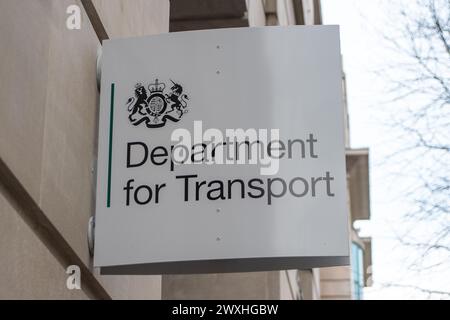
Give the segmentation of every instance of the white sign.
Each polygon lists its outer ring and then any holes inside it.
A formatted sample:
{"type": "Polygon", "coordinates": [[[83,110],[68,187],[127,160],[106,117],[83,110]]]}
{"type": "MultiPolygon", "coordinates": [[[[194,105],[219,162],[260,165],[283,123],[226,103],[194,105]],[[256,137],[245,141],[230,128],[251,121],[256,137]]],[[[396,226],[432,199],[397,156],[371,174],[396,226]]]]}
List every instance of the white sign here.
{"type": "Polygon", "coordinates": [[[94,264],[105,274],[145,274],[247,271],[305,268],[348,264],[349,244],[345,163],[340,51],[338,26],[298,26],[227,29],[173,33],[154,36],[105,41],[103,46],[97,179],[97,191],[94,264]]]}

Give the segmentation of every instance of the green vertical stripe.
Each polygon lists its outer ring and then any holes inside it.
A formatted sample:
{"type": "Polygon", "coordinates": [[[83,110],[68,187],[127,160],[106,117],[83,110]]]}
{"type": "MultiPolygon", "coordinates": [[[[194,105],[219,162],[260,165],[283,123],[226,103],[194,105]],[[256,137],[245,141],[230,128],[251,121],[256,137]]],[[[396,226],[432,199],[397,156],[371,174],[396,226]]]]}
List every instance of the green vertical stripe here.
{"type": "Polygon", "coordinates": [[[113,134],[113,130],[114,108],[114,98],[115,84],[111,82],[111,87],[110,108],[110,116],[109,137],[109,153],[108,166],[108,170],[107,201],[107,205],[108,209],[110,207],[111,199],[111,180],[112,160],[112,156],[113,134]]]}

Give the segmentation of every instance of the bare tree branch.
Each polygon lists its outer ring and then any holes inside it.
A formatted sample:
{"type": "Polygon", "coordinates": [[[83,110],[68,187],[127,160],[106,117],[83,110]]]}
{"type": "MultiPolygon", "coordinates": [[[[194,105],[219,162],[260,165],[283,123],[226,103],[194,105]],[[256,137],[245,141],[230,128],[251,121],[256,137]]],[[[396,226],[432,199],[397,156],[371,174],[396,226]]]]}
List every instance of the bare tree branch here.
{"type": "MultiPolygon", "coordinates": [[[[441,267],[450,268],[450,51],[450,0],[416,0],[398,8],[395,24],[390,33],[382,35],[399,60],[388,61],[385,67],[377,73],[389,86],[386,94],[390,111],[388,127],[398,134],[392,136],[401,146],[386,159],[385,163],[396,164],[396,168],[404,175],[411,172],[414,177],[404,194],[405,200],[409,201],[413,209],[405,213],[403,229],[407,231],[397,237],[401,245],[413,249],[417,254],[411,261],[410,267],[419,271],[441,267]],[[423,232],[426,225],[429,231],[423,232]]],[[[450,292],[436,291],[408,285],[388,285],[415,289],[425,293],[450,296],[450,292]]]]}
{"type": "Polygon", "coordinates": [[[418,286],[389,283],[390,284],[383,284],[382,286],[385,288],[404,288],[411,289],[427,294],[429,298],[433,295],[439,295],[447,297],[450,297],[450,292],[435,290],[422,288],[418,286]]]}

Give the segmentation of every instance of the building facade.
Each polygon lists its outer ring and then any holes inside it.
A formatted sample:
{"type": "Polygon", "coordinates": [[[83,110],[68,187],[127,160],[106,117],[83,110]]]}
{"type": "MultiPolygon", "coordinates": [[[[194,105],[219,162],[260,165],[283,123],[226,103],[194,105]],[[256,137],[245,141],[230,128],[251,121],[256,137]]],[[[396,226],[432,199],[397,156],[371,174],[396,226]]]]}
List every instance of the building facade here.
{"type": "MultiPolygon", "coordinates": [[[[138,276],[102,276],[92,266],[92,259],[87,242],[89,219],[94,215],[95,201],[95,175],[99,94],[97,84],[97,59],[103,39],[146,35],[187,30],[274,25],[321,24],[320,2],[316,0],[235,0],[231,1],[207,0],[0,0],[0,53],[2,60],[0,67],[0,251],[0,298],[79,299],[211,299],[282,299],[361,298],[361,288],[368,284],[371,246],[370,239],[360,238],[353,226],[349,244],[352,248],[352,265],[348,267],[268,272],[190,275],[138,276]],[[71,265],[79,266],[81,273],[81,289],[68,290],[66,268],[71,265]],[[79,28],[69,28],[68,19],[79,8],[81,23],[79,28]]],[[[347,165],[351,227],[354,221],[369,219],[368,151],[351,149],[348,140],[347,165]]],[[[342,87],[345,93],[345,76],[342,87]]]]}

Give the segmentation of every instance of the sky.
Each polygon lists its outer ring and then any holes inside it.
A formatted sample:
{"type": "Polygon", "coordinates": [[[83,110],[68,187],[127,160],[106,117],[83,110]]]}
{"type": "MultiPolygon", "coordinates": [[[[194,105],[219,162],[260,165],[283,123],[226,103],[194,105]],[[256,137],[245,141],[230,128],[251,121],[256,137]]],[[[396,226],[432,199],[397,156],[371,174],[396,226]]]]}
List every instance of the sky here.
{"type": "MultiPolygon", "coordinates": [[[[406,231],[403,216],[412,206],[405,199],[406,179],[397,177],[404,172],[385,159],[401,146],[393,138],[392,132],[387,129],[386,96],[386,82],[375,73],[385,67],[387,62],[397,58],[384,42],[380,34],[388,34],[392,31],[386,21],[389,16],[387,2],[383,0],[322,0],[323,24],[340,25],[341,51],[343,55],[343,67],[347,80],[347,89],[350,124],[350,138],[352,148],[366,147],[370,148],[370,181],[371,203],[371,222],[357,224],[362,235],[372,235],[373,255],[373,287],[364,290],[365,299],[413,299],[430,298],[428,294],[416,288],[445,291],[450,292],[450,269],[434,269],[418,273],[410,269],[411,257],[416,253],[400,244],[398,237],[406,231]]],[[[428,231],[425,226],[419,226],[424,234],[428,231]]],[[[442,296],[431,296],[431,298],[446,298],[442,296]]]]}

